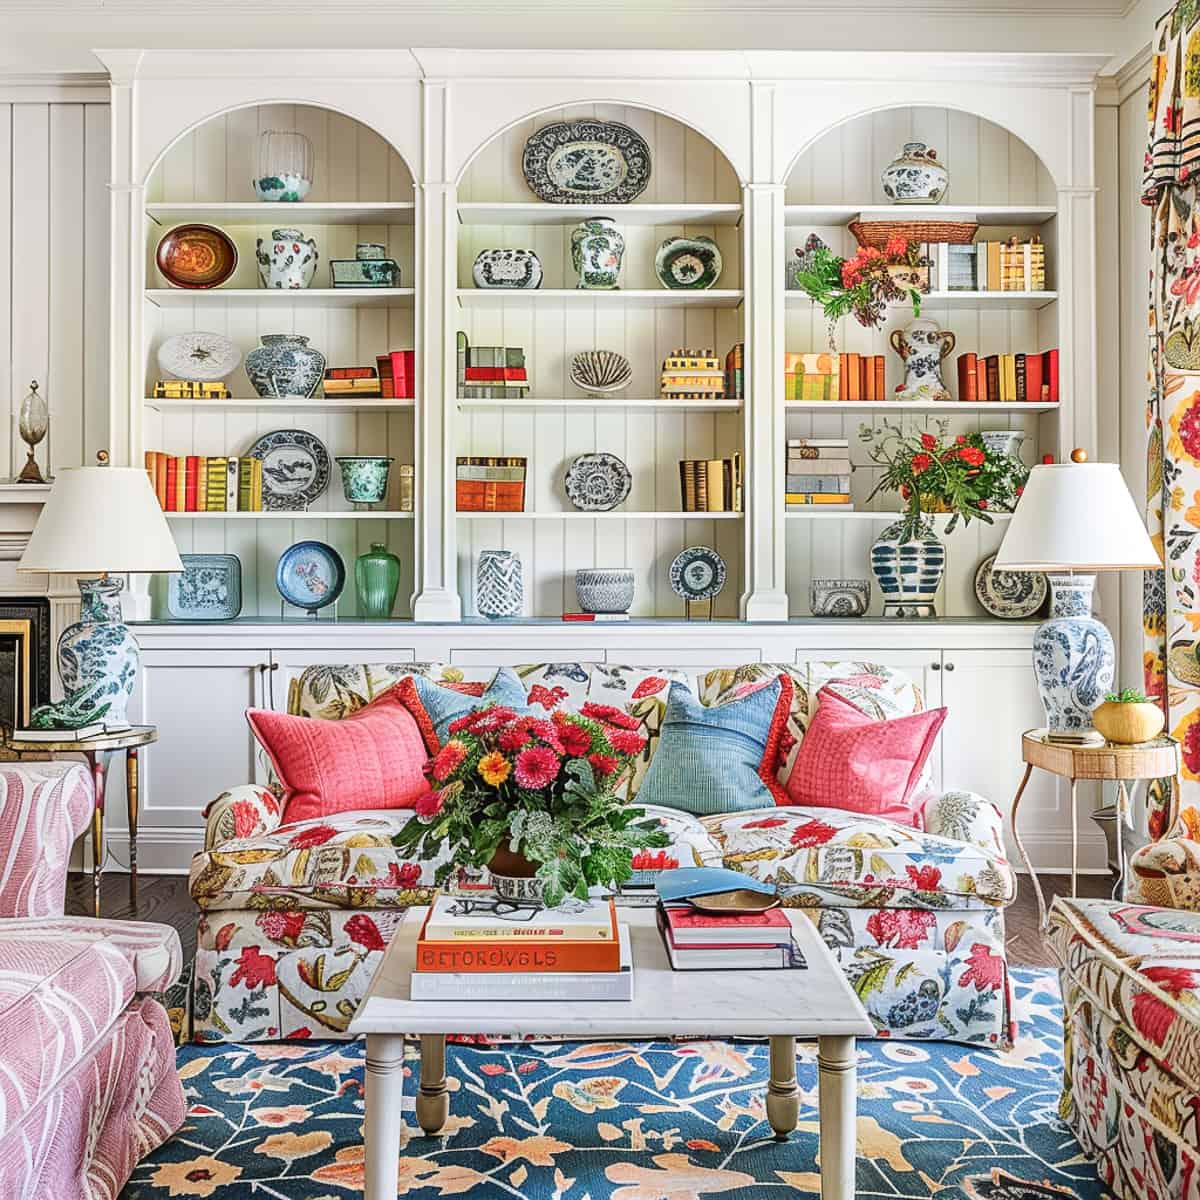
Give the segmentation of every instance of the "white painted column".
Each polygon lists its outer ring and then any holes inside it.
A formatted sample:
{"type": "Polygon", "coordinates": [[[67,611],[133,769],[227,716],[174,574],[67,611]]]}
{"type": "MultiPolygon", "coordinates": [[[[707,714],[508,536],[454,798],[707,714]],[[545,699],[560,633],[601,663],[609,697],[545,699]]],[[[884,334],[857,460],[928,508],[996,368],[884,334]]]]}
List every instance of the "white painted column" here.
{"type": "Polygon", "coordinates": [[[457,186],[449,176],[447,159],[450,143],[450,91],[445,80],[424,80],[422,86],[423,169],[417,186],[415,343],[417,354],[418,402],[415,419],[415,451],[417,475],[415,591],[412,606],[415,621],[461,620],[461,601],[457,591],[457,540],[452,463],[455,444],[457,302],[456,298],[457,186]]]}
{"type": "Polygon", "coordinates": [[[784,185],[772,182],[775,85],[752,83],[752,181],[744,185],[742,225],[746,392],[744,420],[745,442],[745,589],[740,604],[742,618],[749,621],[785,621],[788,617],[784,507],[784,422],[782,368],[784,348],[783,265],[785,251],[784,185]]]}

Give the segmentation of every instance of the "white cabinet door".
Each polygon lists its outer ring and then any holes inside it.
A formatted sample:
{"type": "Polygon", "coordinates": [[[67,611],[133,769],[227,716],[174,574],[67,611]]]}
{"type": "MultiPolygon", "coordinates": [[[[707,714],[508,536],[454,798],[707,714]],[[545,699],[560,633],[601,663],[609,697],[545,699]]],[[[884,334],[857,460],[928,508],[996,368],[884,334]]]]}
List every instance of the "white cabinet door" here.
{"type": "MultiPolygon", "coordinates": [[[[978,792],[996,803],[1005,817],[1010,859],[1018,865],[1009,827],[1011,804],[1024,771],[1021,753],[1021,733],[1045,723],[1029,650],[946,650],[943,656],[942,702],[950,710],[941,734],[944,787],[978,792]]],[[[1069,819],[1052,775],[1034,770],[1021,803],[1021,832],[1036,865],[1062,863],[1061,851],[1069,837],[1069,819]]]]}
{"type": "MultiPolygon", "coordinates": [[[[159,740],[140,755],[139,868],[149,870],[185,867],[200,841],[203,824],[202,809],[222,791],[251,782],[264,782],[253,738],[243,714],[247,707],[263,707],[268,660],[267,650],[152,650],[143,650],[141,675],[130,706],[131,720],[157,726],[159,740]]],[[[118,849],[123,844],[127,823],[123,755],[113,755],[107,793],[106,824],[118,849]]]]}

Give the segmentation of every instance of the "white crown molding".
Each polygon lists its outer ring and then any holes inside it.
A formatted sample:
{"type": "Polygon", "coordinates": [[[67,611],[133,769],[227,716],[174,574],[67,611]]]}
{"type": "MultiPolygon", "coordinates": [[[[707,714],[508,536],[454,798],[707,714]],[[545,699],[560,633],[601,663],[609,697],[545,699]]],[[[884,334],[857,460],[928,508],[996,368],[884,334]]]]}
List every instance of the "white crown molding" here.
{"type": "Polygon", "coordinates": [[[102,72],[48,72],[36,74],[24,74],[0,75],[0,103],[48,103],[61,102],[84,103],[109,103],[109,76],[102,72]]]}
{"type": "Polygon", "coordinates": [[[1153,56],[1150,44],[1146,44],[1127,62],[1115,76],[1115,82],[1119,104],[1123,102],[1148,84],[1153,56]]]}
{"type": "Polygon", "coordinates": [[[263,51],[256,49],[191,50],[98,48],[92,53],[108,68],[114,80],[237,79],[254,79],[276,83],[280,80],[319,78],[326,79],[353,79],[356,83],[393,82],[419,78],[421,71],[412,51],[407,49],[290,49],[277,74],[264,68],[263,51]]]}

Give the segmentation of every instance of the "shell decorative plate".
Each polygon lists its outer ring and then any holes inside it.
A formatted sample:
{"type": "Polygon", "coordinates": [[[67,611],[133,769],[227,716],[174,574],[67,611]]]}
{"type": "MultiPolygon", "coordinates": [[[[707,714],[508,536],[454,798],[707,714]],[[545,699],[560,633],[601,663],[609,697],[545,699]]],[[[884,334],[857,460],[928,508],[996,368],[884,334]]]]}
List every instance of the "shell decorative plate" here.
{"type": "Polygon", "coordinates": [[[179,379],[198,382],[210,382],[225,379],[238,367],[242,358],[241,352],[233,341],[221,334],[197,331],[175,335],[167,339],[159,346],[156,357],[160,370],[179,379]]]}
{"type": "Polygon", "coordinates": [[[565,489],[569,500],[581,511],[610,511],[626,499],[631,489],[632,477],[626,465],[614,455],[602,452],[579,455],[570,465],[565,475],[565,489]]]}
{"type": "Polygon", "coordinates": [[[264,435],[248,450],[248,456],[263,460],[263,506],[266,511],[302,511],[327,489],[330,472],[330,457],[324,444],[312,434],[302,430],[280,430],[264,435]]]}
{"type": "Polygon", "coordinates": [[[207,289],[216,287],[228,280],[238,265],[238,252],[235,244],[221,229],[203,224],[188,224],[174,227],[159,241],[156,251],[156,264],[163,277],[173,286],[191,289],[207,289]]]}
{"type": "Polygon", "coordinates": [[[569,374],[572,383],[583,390],[595,394],[604,394],[619,391],[628,387],[632,380],[632,369],[628,359],[620,353],[606,350],[576,352],[572,359],[569,374]]]}
{"type": "Polygon", "coordinates": [[[713,548],[695,545],[684,550],[674,559],[669,568],[669,580],[672,590],[686,601],[700,601],[713,599],[725,586],[727,570],[725,562],[713,548]]]}
{"type": "Polygon", "coordinates": [[[660,245],[655,258],[655,273],[661,283],[668,289],[691,290],[704,290],[712,287],[720,277],[723,266],[722,255],[716,243],[706,236],[668,238],[660,245]]]}
{"type": "Polygon", "coordinates": [[[981,605],[990,615],[1004,619],[1027,619],[1036,614],[1045,602],[1048,592],[1048,583],[1044,573],[1033,571],[994,570],[993,566],[997,555],[993,553],[985,558],[977,568],[974,584],[976,597],[981,605]]]}
{"type": "Polygon", "coordinates": [[[651,175],[651,157],[649,147],[641,135],[627,125],[613,121],[579,120],[549,124],[536,131],[527,141],[523,153],[522,169],[527,184],[540,199],[553,203],[577,203],[588,202],[622,204],[630,202],[646,189],[651,175]]]}
{"type": "Polygon", "coordinates": [[[285,601],[295,607],[314,612],[337,601],[345,585],[346,575],[344,561],[334,548],[322,542],[311,540],[296,543],[284,551],[277,563],[276,576],[276,588],[285,601]]]}

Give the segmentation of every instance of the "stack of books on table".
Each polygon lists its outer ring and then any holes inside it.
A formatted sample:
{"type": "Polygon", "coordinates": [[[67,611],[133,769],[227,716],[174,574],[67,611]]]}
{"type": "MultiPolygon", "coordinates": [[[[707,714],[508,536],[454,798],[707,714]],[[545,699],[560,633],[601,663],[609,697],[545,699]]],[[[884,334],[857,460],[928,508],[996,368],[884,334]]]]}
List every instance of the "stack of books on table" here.
{"type": "Polygon", "coordinates": [[[524,507],[527,458],[520,456],[461,456],[456,459],[456,509],[460,512],[522,512],[524,507]]]}
{"type": "Polygon", "coordinates": [[[850,489],[849,439],[819,439],[791,438],[786,443],[785,511],[808,511],[815,507],[833,510],[853,510],[850,489]]]}
{"type": "Polygon", "coordinates": [[[567,902],[565,906],[551,910],[499,902],[492,895],[473,896],[438,895],[430,907],[418,938],[410,993],[412,1000],[527,1000],[568,1001],[632,999],[633,975],[628,926],[620,926],[612,899],[567,902]]]}
{"type": "Polygon", "coordinates": [[[795,969],[807,967],[807,963],[794,938],[791,919],[783,908],[778,907],[762,912],[720,916],[700,911],[685,901],[659,903],[657,911],[658,925],[671,966],[677,970],[795,969]]]}

